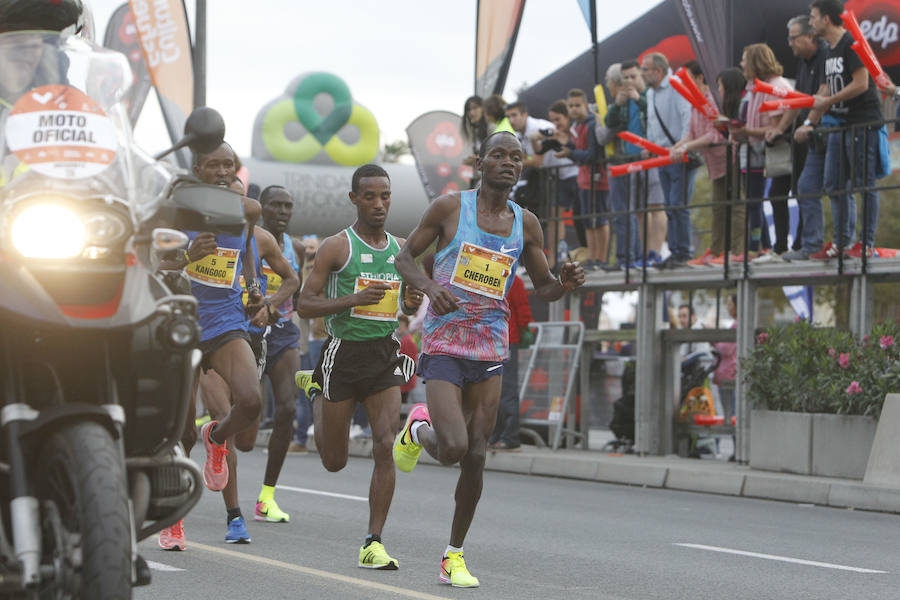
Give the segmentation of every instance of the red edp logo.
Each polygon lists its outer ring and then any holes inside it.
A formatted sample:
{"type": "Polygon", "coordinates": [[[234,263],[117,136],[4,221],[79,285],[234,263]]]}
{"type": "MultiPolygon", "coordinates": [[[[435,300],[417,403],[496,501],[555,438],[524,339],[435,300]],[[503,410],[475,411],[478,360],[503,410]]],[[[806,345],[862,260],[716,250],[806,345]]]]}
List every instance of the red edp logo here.
{"type": "Polygon", "coordinates": [[[860,29],[872,48],[881,64],[886,67],[900,64],[900,19],[900,6],[896,1],[876,0],[849,0],[845,6],[847,10],[851,10],[856,14],[860,29]]]}

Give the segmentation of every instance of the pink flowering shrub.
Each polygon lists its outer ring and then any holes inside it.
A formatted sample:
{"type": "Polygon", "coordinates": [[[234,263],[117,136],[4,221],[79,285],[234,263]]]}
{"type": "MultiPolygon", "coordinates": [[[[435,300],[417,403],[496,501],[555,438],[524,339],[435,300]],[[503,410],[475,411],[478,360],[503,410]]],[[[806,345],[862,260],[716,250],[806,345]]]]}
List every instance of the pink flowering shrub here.
{"type": "Polygon", "coordinates": [[[786,325],[773,327],[757,335],[757,343],[749,357],[741,363],[743,377],[748,386],[749,400],[754,407],[773,410],[879,416],[886,393],[900,392],[900,345],[895,342],[900,334],[900,328],[894,323],[878,323],[864,339],[856,339],[850,332],[814,326],[805,320],[786,325]]]}

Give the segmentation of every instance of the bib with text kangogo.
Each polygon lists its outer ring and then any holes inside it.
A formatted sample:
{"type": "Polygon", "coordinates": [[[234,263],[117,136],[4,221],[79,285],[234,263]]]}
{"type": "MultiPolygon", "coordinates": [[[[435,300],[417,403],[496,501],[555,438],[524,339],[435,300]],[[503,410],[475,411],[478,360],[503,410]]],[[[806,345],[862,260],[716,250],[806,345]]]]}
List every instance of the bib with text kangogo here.
{"type": "Polygon", "coordinates": [[[515,257],[473,244],[464,241],[459,249],[451,280],[452,284],[477,294],[499,300],[503,300],[507,287],[507,282],[516,259],[515,257]]]}
{"type": "Polygon", "coordinates": [[[237,268],[240,249],[219,248],[216,252],[189,264],[184,269],[185,274],[194,282],[212,287],[223,288],[233,288],[238,270],[237,268]]]}

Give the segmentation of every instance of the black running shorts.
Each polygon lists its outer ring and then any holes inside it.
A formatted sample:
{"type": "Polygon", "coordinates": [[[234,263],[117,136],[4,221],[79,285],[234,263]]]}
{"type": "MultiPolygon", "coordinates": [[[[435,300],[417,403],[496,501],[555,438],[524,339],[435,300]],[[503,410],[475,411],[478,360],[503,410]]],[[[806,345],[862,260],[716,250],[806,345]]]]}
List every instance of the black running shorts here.
{"type": "Polygon", "coordinates": [[[383,338],[361,341],[352,341],[329,337],[324,345],[320,358],[313,375],[313,380],[321,386],[324,396],[330,401],[360,400],[391,387],[405,384],[415,373],[415,364],[413,360],[399,352],[400,344],[392,334],[383,338]]]}
{"type": "Polygon", "coordinates": [[[248,332],[240,330],[232,330],[221,334],[208,340],[200,342],[199,347],[203,354],[201,364],[203,372],[207,372],[212,368],[211,363],[211,359],[212,355],[229,342],[234,339],[243,339],[249,344],[251,340],[248,332]]]}

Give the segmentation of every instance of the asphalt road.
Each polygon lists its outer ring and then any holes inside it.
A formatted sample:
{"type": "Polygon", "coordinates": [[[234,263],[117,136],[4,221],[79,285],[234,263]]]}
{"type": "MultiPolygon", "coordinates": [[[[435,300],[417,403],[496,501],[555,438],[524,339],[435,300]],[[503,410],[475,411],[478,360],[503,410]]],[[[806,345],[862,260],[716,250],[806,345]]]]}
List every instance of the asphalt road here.
{"type": "MultiPolygon", "coordinates": [[[[368,484],[371,460],[351,458],[344,472],[326,473],[315,454],[288,456],[280,484],[296,489],[279,489],[276,500],[293,517],[290,524],[268,524],[251,521],[266,456],[259,450],[240,457],[240,492],[253,543],[248,545],[224,544],[225,510],[219,495],[208,491],[186,520],[188,550],[180,553],[159,551],[154,538],[140,544],[143,557],[153,562],[153,584],[135,591],[135,599],[327,599],[450,598],[473,595],[493,599],[601,599],[620,600],[724,598],[729,599],[900,599],[900,516],[775,502],[490,472],[486,474],[484,493],[464,550],[469,568],[482,582],[479,590],[454,589],[438,582],[439,562],[448,538],[456,469],[421,465],[412,474],[397,473],[397,487],[384,535],[385,548],[401,563],[398,572],[361,570],[356,566],[358,550],[366,533],[368,484]]],[[[202,448],[194,456],[203,459],[202,448]]]]}

